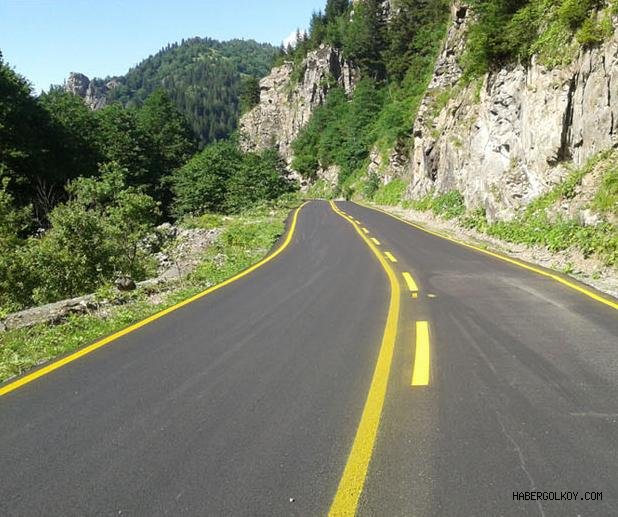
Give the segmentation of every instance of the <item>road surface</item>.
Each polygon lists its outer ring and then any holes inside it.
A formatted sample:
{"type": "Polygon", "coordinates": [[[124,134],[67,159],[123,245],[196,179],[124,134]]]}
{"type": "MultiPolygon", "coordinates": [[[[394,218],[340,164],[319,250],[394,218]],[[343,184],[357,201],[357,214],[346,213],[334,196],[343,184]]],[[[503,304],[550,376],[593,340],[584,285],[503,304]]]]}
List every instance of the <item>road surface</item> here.
{"type": "Polygon", "coordinates": [[[608,297],[605,304],[553,279],[424,232],[377,211],[347,202],[337,202],[338,214],[328,202],[314,201],[301,208],[290,243],[277,257],[242,278],[0,397],[0,515],[327,515],[533,515],[618,515],[618,312],[608,297]],[[574,500],[523,500],[531,492],[574,500]]]}

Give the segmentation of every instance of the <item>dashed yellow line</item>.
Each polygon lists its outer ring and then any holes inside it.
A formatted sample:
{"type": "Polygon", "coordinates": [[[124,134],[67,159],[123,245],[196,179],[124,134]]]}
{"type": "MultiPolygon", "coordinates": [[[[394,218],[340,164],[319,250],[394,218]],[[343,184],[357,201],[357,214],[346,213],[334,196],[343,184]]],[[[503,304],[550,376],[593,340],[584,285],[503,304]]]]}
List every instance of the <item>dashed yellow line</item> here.
{"type": "Polygon", "coordinates": [[[308,202],[304,202],[294,213],[289,230],[283,243],[272,253],[252,266],[222,282],[211,287],[187,299],[161,311],[113,334],[48,365],[5,385],[0,387],[0,396],[5,395],[82,357],[120,338],[193,302],[242,278],[272,260],[286,249],[291,242],[295,232],[299,211],[308,202]]]}
{"type": "Polygon", "coordinates": [[[392,253],[387,251],[386,253],[385,251],[385,255],[391,262],[396,263],[398,262],[396,258],[392,255],[392,253]]]}
{"type": "Polygon", "coordinates": [[[428,321],[416,321],[416,342],[414,358],[414,364],[411,383],[412,386],[427,386],[429,383],[430,361],[429,334],[428,321]]]}
{"type": "Polygon", "coordinates": [[[360,230],[353,220],[340,212],[331,200],[332,209],[350,222],[374,254],[386,272],[390,283],[391,291],[387,319],[377,361],[363,410],[350,453],[329,512],[329,516],[355,516],[359,499],[363,489],[370,461],[372,456],[382,412],[396,340],[400,306],[400,287],[396,275],[390,265],[371,241],[360,230]]]}
{"type": "Polygon", "coordinates": [[[381,244],[379,240],[375,238],[372,237],[371,239],[373,243],[379,246],[381,244]]]}
{"type": "Polygon", "coordinates": [[[369,230],[367,228],[363,227],[362,230],[365,234],[369,234],[369,230]]]}
{"type": "Polygon", "coordinates": [[[419,290],[417,285],[415,281],[409,272],[403,272],[402,274],[406,284],[410,292],[414,294],[414,293],[418,293],[419,290]]]}
{"type": "Polygon", "coordinates": [[[584,295],[608,306],[618,311],[618,303],[612,300],[574,283],[560,276],[525,263],[474,245],[461,241],[440,233],[433,231],[394,215],[384,210],[360,203],[358,203],[366,208],[383,213],[408,225],[429,234],[436,236],[454,243],[474,250],[481,253],[520,267],[540,275],[547,277],[572,289],[584,295]]]}

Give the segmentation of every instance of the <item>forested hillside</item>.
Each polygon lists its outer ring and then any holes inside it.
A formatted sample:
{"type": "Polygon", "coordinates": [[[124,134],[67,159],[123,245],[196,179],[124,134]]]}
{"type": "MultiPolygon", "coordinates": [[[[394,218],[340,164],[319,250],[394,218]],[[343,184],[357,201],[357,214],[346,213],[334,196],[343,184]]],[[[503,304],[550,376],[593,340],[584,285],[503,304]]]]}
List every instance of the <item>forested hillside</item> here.
{"type": "Polygon", "coordinates": [[[618,3],[614,0],[585,1],[559,0],[453,0],[328,0],[324,10],[313,15],[308,32],[295,48],[289,48],[277,59],[278,66],[262,84],[262,97],[269,102],[292,92],[301,108],[290,103],[275,113],[269,105],[259,106],[240,121],[245,148],[256,149],[276,140],[290,167],[310,185],[310,193],[368,199],[384,205],[402,205],[443,216],[511,242],[578,254],[562,260],[568,270],[572,260],[598,260],[598,267],[615,266],[618,253],[616,174],[615,146],[618,129],[616,107],[618,59],[618,3]],[[340,66],[354,70],[354,87],[343,89],[328,60],[318,58],[329,54],[340,59],[340,66]],[[303,121],[278,130],[268,119],[274,114],[279,121],[303,121]],[[311,91],[318,91],[323,102],[312,103],[311,91]]]}
{"type": "Polygon", "coordinates": [[[192,38],[168,45],[156,54],[149,57],[133,68],[124,76],[115,78],[119,85],[108,92],[108,102],[119,101],[128,106],[140,106],[156,89],[163,88],[176,106],[184,115],[200,140],[203,144],[229,136],[236,127],[241,107],[241,96],[244,83],[262,77],[268,73],[278,49],[268,44],[263,44],[250,40],[233,40],[222,42],[207,38],[192,38]]]}
{"type": "MultiPolygon", "coordinates": [[[[125,106],[116,102],[96,111],[90,110],[80,98],[57,87],[36,98],[28,82],[3,61],[0,53],[0,318],[8,311],[90,292],[125,275],[137,281],[146,278],[153,272],[152,252],[145,243],[157,224],[187,216],[198,216],[208,211],[236,213],[295,189],[286,179],[277,153],[245,154],[239,151],[235,140],[213,145],[196,155],[198,142],[186,118],[163,88],[155,89],[148,95],[142,90],[143,101],[125,106]]],[[[246,71],[256,72],[250,65],[246,71]]]]}

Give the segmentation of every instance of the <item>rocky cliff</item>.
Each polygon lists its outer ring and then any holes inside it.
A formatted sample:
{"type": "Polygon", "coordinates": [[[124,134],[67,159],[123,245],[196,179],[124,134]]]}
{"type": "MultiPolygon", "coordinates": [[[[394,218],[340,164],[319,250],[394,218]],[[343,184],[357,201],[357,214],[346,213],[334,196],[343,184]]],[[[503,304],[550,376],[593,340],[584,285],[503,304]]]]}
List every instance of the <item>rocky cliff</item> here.
{"type": "Polygon", "coordinates": [[[406,195],[410,198],[418,198],[432,191],[442,193],[455,189],[462,193],[468,207],[485,207],[489,219],[509,219],[521,207],[548,190],[566,176],[568,164],[581,165],[593,154],[616,145],[618,136],[618,104],[612,100],[618,98],[618,30],[602,47],[582,51],[569,66],[550,70],[533,61],[528,67],[518,65],[494,71],[475,83],[464,84],[458,60],[464,49],[470,11],[465,5],[457,4],[452,7],[452,21],[441,53],[436,63],[434,74],[418,114],[414,129],[413,156],[393,156],[389,161],[404,162],[400,169],[386,166],[385,174],[405,176],[410,182],[406,195]]]}
{"type": "Polygon", "coordinates": [[[102,108],[107,105],[107,94],[119,84],[116,80],[105,82],[91,80],[83,74],[79,73],[71,73],[65,82],[64,86],[65,90],[82,98],[88,107],[94,110],[102,108]]]}
{"type": "Polygon", "coordinates": [[[293,157],[291,145],[311,116],[316,107],[323,103],[330,88],[336,85],[343,87],[348,94],[354,87],[358,73],[349,63],[344,60],[340,51],[327,46],[322,46],[307,55],[300,67],[300,78],[296,81],[293,63],[287,62],[273,69],[270,74],[260,81],[260,101],[255,107],[241,118],[240,123],[241,146],[246,151],[261,150],[275,146],[289,165],[293,157]]]}

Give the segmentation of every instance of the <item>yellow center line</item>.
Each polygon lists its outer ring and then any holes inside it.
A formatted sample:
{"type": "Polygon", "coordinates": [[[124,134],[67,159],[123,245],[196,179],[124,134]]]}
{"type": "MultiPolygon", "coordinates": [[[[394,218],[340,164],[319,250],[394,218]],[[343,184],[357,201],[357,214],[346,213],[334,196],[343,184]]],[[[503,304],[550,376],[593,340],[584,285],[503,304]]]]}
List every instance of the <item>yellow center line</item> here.
{"type": "Polygon", "coordinates": [[[381,244],[380,241],[375,238],[372,237],[371,240],[372,240],[374,244],[379,245],[381,244]]]}
{"type": "Polygon", "coordinates": [[[412,386],[427,386],[429,383],[430,359],[429,340],[429,330],[427,321],[416,321],[416,343],[414,359],[414,364],[411,383],[412,386]]]}
{"type": "Polygon", "coordinates": [[[386,253],[385,251],[385,255],[391,262],[396,263],[398,262],[396,258],[392,255],[392,253],[387,251],[386,253]]]}
{"type": "Polygon", "coordinates": [[[12,382],[0,387],[0,396],[5,395],[78,359],[142,327],[171,313],[184,306],[189,304],[246,276],[281,254],[290,244],[295,232],[299,212],[307,202],[305,202],[295,210],[286,238],[280,246],[272,253],[255,264],[235,275],[187,299],[167,308],[132,325],[75,352],[59,360],[53,362],[29,374],[23,376],[12,382]]]}
{"type": "Polygon", "coordinates": [[[365,234],[369,234],[369,230],[367,228],[363,227],[362,230],[365,234]]]}
{"type": "Polygon", "coordinates": [[[334,211],[349,221],[374,254],[387,274],[391,288],[389,305],[387,318],[381,345],[373,375],[361,417],[349,455],[333,501],[328,516],[355,516],[360,496],[362,492],[373,451],[382,413],[396,340],[400,306],[400,288],[396,275],[388,263],[370,240],[360,231],[358,226],[349,218],[342,214],[331,200],[331,205],[334,211]]]}
{"type": "Polygon", "coordinates": [[[403,272],[402,274],[408,288],[412,293],[418,293],[419,290],[417,285],[415,281],[409,272],[403,272]]]}

